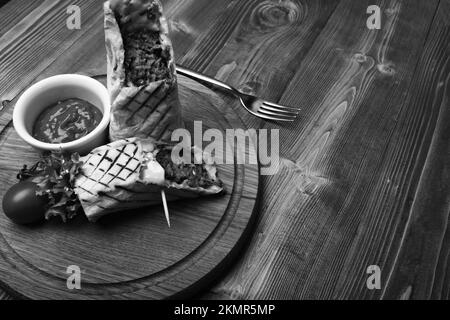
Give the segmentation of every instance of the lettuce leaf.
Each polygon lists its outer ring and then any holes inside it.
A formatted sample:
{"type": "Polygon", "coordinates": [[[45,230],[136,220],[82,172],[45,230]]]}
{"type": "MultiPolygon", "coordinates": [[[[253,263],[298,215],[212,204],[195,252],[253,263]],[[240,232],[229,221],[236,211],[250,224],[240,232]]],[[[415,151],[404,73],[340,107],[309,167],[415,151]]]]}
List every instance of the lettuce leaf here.
{"type": "Polygon", "coordinates": [[[75,217],[81,210],[81,204],[77,196],[74,191],[74,184],[76,176],[80,173],[83,163],[80,159],[80,156],[76,153],[70,155],[59,152],[52,152],[44,154],[39,162],[29,169],[25,166],[17,176],[19,180],[25,180],[30,179],[37,184],[37,195],[44,196],[48,199],[48,204],[45,216],[47,220],[59,216],[65,222],[75,217]]]}

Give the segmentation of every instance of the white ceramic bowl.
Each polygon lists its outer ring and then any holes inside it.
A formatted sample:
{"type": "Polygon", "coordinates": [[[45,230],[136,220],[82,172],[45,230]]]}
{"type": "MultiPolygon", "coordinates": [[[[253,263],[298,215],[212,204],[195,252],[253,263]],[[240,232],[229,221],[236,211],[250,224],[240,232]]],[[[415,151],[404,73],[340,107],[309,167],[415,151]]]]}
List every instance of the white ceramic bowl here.
{"type": "Polygon", "coordinates": [[[107,90],[101,83],[96,80],[86,76],[74,74],[65,74],[51,77],[43,80],[33,85],[22,94],[15,106],[13,114],[13,121],[14,127],[20,137],[26,142],[40,152],[49,151],[61,150],[65,152],[77,152],[83,155],[88,153],[93,149],[106,143],[108,136],[108,127],[110,119],[110,98],[107,90]],[[61,100],[69,99],[74,98],[82,99],[89,102],[98,108],[102,112],[103,117],[99,125],[89,134],[73,142],[57,144],[47,143],[35,139],[32,135],[33,126],[38,117],[45,108],[61,100]]]}

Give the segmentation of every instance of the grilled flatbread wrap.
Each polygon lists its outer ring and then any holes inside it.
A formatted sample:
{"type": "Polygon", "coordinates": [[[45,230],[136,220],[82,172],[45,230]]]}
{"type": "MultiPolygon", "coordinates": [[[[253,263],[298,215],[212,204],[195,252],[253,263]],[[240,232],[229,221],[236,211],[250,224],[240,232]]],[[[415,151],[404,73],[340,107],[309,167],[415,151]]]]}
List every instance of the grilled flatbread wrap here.
{"type": "Polygon", "coordinates": [[[158,0],[112,0],[104,3],[106,50],[107,48],[107,84],[112,104],[112,112],[110,127],[110,139],[114,141],[131,137],[150,138],[160,141],[170,141],[172,132],[176,129],[182,127],[181,105],[179,101],[175,62],[172,44],[168,36],[168,27],[167,22],[162,13],[162,6],[158,0]]]}
{"type": "MultiPolygon", "coordinates": [[[[222,183],[217,176],[217,171],[211,160],[203,156],[202,164],[195,164],[173,163],[171,159],[172,148],[169,144],[156,143],[150,139],[131,138],[114,142],[108,145],[94,149],[90,154],[82,158],[83,165],[80,173],[75,180],[75,191],[89,220],[94,222],[108,213],[147,206],[161,203],[160,189],[165,190],[167,200],[172,201],[184,198],[194,198],[200,196],[217,194],[223,191],[222,183]]],[[[193,146],[192,150],[193,156],[201,155],[193,146]]]]}

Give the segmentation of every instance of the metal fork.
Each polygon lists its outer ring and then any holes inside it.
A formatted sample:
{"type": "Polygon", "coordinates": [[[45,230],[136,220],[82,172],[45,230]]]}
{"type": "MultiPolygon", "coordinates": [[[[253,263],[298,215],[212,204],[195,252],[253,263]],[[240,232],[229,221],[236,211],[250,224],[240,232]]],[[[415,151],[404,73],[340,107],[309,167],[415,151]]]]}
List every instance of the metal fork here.
{"type": "Polygon", "coordinates": [[[177,73],[206,84],[211,84],[227,91],[238,97],[241,104],[249,113],[255,116],[266,120],[290,122],[294,121],[300,110],[265,101],[255,96],[243,93],[242,92],[223,82],[177,65],[177,73]]]}

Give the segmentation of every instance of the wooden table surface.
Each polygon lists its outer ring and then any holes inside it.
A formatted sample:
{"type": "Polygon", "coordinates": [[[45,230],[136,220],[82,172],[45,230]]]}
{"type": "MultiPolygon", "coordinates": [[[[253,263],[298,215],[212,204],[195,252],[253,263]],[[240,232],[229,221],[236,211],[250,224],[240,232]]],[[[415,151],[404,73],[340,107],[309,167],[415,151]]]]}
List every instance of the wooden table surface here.
{"type": "MultiPolygon", "coordinates": [[[[450,231],[449,224],[450,202],[450,0],[185,0],[163,0],[170,25],[178,63],[274,101],[302,109],[301,116],[292,124],[269,124],[247,115],[243,110],[236,110],[251,128],[280,128],[282,167],[277,175],[262,177],[261,204],[253,236],[233,268],[200,298],[237,299],[450,299],[450,231]],[[382,27],[379,31],[366,28],[367,6],[378,4],[382,11],[382,27]],[[370,265],[379,265],[381,272],[381,290],[369,290],[366,285],[370,265]]],[[[96,70],[104,65],[98,52],[104,50],[102,0],[12,0],[0,7],[0,100],[13,100],[34,81],[54,74],[96,70]],[[73,3],[82,9],[82,30],[70,30],[66,27],[67,7],[73,3]]],[[[0,114],[0,131],[11,125],[11,107],[5,103],[0,114]]],[[[0,151],[4,136],[0,132],[0,151]]],[[[7,294],[0,293],[0,298],[8,298],[7,294]]]]}

